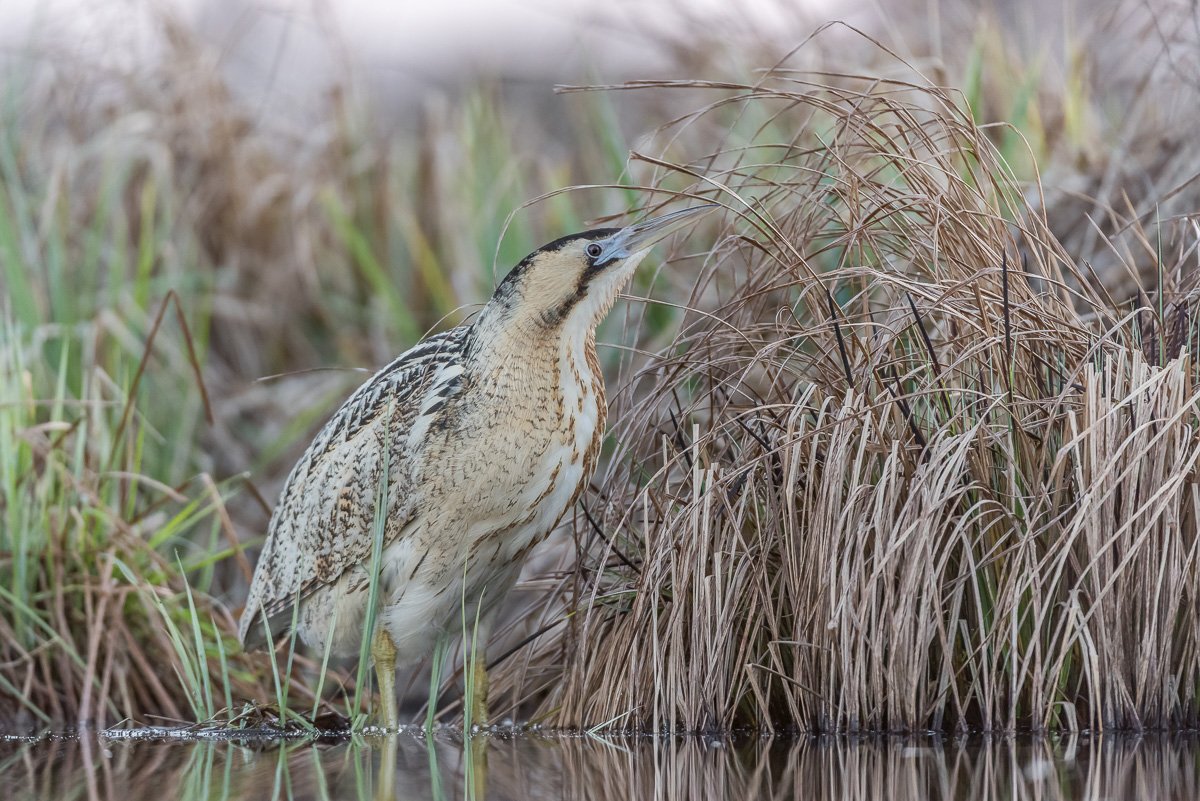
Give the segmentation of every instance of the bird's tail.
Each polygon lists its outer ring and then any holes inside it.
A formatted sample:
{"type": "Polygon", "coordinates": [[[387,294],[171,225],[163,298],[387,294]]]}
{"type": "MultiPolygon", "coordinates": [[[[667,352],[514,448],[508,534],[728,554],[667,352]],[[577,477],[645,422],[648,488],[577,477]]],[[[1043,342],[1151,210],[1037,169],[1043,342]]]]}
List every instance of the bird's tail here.
{"type": "Polygon", "coordinates": [[[268,614],[258,594],[253,588],[239,620],[238,637],[244,651],[253,651],[268,644],[267,629],[270,628],[271,644],[277,643],[288,631],[292,617],[290,608],[275,614],[268,614]],[[266,619],[266,625],[262,622],[266,619]]]}

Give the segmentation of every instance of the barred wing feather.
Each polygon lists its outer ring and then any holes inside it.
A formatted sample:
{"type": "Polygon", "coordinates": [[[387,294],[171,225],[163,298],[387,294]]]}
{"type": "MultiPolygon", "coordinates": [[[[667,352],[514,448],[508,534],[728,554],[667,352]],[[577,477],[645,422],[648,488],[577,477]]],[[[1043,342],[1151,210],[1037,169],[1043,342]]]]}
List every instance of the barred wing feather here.
{"type": "Polygon", "coordinates": [[[415,456],[407,452],[408,435],[431,400],[440,402],[446,391],[444,377],[458,375],[472,329],[461,326],[423,340],[360,386],[327,422],[290,473],[268,527],[267,538],[255,572],[239,628],[239,637],[247,649],[266,641],[259,615],[265,615],[273,632],[287,627],[293,605],[320,587],[335,582],[347,569],[370,559],[375,510],[387,454],[387,524],[384,537],[391,541],[413,517],[411,485],[415,456]]]}

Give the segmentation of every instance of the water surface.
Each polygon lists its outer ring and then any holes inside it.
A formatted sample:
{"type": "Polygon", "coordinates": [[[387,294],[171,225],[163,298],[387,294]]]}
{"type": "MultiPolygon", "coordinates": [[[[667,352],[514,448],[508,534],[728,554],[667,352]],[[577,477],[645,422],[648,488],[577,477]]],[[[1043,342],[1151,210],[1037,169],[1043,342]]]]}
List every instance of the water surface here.
{"type": "Polygon", "coordinates": [[[680,738],[670,739],[524,735],[475,737],[465,750],[460,736],[411,733],[392,738],[362,738],[327,744],[165,739],[135,741],[98,736],[0,742],[0,798],[33,801],[167,799],[230,801],[237,799],[590,799],[800,799],[852,801],[1079,799],[1200,800],[1200,735],[1069,737],[922,737],[680,738]]]}

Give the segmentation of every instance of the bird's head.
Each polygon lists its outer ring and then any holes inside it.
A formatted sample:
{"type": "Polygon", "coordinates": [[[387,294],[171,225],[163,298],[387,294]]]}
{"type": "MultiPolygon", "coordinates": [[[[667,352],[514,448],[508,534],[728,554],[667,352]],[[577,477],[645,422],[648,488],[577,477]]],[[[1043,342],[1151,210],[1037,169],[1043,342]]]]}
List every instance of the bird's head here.
{"type": "Polygon", "coordinates": [[[520,262],[498,286],[484,313],[504,325],[527,325],[583,331],[593,330],[608,312],[651,246],[693,219],[695,215],[715,208],[715,203],[684,209],[625,227],[597,229],[563,237],[539,248],[520,262]]]}

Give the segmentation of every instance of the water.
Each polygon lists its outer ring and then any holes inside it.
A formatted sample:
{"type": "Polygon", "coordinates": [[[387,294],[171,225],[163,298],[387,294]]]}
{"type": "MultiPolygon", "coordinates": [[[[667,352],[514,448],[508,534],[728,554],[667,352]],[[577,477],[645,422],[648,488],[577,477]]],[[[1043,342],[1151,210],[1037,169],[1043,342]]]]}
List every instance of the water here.
{"type": "Polygon", "coordinates": [[[1200,799],[1200,734],[1036,739],[1028,737],[793,738],[684,738],[667,740],[520,735],[476,737],[465,751],[460,737],[405,734],[395,738],[363,738],[327,744],[208,741],[130,741],[88,736],[79,739],[0,742],[0,798],[31,801],[169,799],[228,801],[235,799],[596,799],[811,799],[815,801],[906,801],[948,799],[1014,801],[1200,799]]]}

